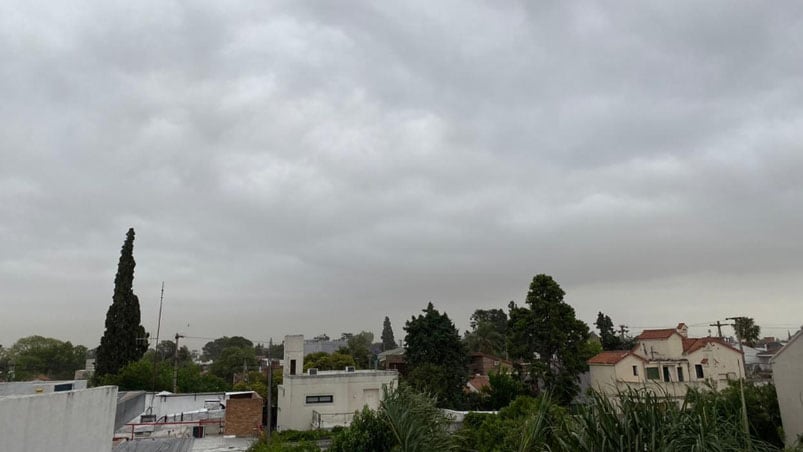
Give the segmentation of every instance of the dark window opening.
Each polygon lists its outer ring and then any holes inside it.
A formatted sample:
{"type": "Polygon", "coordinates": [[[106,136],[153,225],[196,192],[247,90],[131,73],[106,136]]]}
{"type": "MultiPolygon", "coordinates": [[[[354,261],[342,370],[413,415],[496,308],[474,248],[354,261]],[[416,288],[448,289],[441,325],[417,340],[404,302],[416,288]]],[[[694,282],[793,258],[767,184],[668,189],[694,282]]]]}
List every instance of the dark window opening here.
{"type": "Polygon", "coordinates": [[[659,378],[659,371],[657,367],[647,367],[646,369],[646,373],[647,379],[652,380],[658,380],[659,378]]]}
{"type": "Polygon", "coordinates": [[[296,360],[291,360],[290,363],[290,375],[296,375],[296,360]]]}
{"type": "Polygon", "coordinates": [[[679,382],[683,382],[684,380],[684,376],[683,369],[682,367],[678,367],[677,370],[677,378],[679,382]]]}
{"type": "Polygon", "coordinates": [[[320,395],[316,396],[306,396],[306,403],[308,404],[325,403],[333,403],[333,396],[331,395],[320,395]]]}
{"type": "Polygon", "coordinates": [[[638,367],[634,365],[632,368],[633,376],[638,376],[638,367]]]}
{"type": "Polygon", "coordinates": [[[58,392],[69,391],[73,389],[73,384],[71,383],[65,383],[63,384],[56,384],[54,387],[54,392],[58,392]]]}
{"type": "Polygon", "coordinates": [[[671,381],[670,368],[665,366],[663,368],[663,376],[664,382],[669,382],[671,381]]]}
{"type": "Polygon", "coordinates": [[[697,364],[695,365],[696,377],[699,379],[703,379],[704,377],[703,367],[701,364],[697,364]]]}

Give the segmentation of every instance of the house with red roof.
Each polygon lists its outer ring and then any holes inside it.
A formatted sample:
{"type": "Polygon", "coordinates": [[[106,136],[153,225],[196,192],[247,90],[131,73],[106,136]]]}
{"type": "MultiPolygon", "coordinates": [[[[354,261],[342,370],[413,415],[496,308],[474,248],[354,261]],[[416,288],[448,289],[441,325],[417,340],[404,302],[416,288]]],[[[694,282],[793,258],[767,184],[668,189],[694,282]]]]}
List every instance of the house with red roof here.
{"type": "Polygon", "coordinates": [[[644,330],[637,338],[637,344],[632,350],[612,351],[604,351],[588,360],[591,384],[594,389],[606,394],[615,395],[620,391],[630,388],[645,388],[676,397],[684,397],[689,388],[711,387],[718,390],[727,386],[729,381],[745,377],[744,360],[741,352],[723,340],[715,337],[689,338],[687,325],[681,323],[675,328],[644,330]]]}

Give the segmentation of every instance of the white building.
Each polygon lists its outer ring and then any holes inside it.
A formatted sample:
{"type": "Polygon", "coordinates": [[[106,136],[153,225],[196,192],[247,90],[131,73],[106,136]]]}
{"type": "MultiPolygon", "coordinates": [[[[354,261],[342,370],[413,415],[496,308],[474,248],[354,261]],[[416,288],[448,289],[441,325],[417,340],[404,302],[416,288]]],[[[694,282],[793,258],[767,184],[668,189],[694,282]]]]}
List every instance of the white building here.
{"type": "Polygon", "coordinates": [[[42,392],[24,395],[0,396],[0,451],[7,452],[74,451],[91,452],[111,452],[117,402],[117,386],[104,386],[96,388],[53,392],[42,392]]]}
{"type": "Polygon", "coordinates": [[[285,336],[284,348],[283,384],[278,386],[277,415],[277,430],[305,430],[349,425],[355,412],[366,406],[372,409],[377,409],[383,394],[383,386],[398,385],[398,375],[397,371],[363,370],[345,369],[341,371],[319,371],[311,369],[304,373],[304,339],[302,335],[285,336]]]}
{"type": "Polygon", "coordinates": [[[803,435],[803,380],[801,376],[803,372],[803,342],[800,338],[803,330],[796,333],[783,348],[779,350],[771,360],[772,368],[772,377],[776,388],[786,445],[792,447],[799,435],[803,435]]]}
{"type": "Polygon", "coordinates": [[[632,350],[604,351],[588,360],[590,372],[591,385],[594,389],[610,396],[615,396],[620,391],[625,391],[629,388],[646,388],[658,393],[682,399],[690,388],[704,388],[711,387],[720,390],[728,386],[729,382],[745,377],[743,354],[723,340],[715,337],[693,338],[687,337],[687,327],[681,323],[676,328],[645,330],[637,337],[638,343],[632,350]]]}

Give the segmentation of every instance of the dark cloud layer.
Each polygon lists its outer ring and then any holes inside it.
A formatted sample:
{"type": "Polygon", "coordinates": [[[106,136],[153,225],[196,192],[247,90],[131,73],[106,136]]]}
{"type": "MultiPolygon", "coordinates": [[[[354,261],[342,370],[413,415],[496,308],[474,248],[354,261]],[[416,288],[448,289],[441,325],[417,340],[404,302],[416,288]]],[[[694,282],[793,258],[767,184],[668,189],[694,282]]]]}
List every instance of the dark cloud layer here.
{"type": "Polygon", "coordinates": [[[90,3],[5,2],[0,7],[0,328],[0,344],[34,333],[65,338],[92,346],[101,335],[120,246],[129,225],[137,228],[135,285],[148,329],[155,329],[160,281],[166,281],[165,331],[204,337],[240,334],[256,338],[380,328],[383,316],[390,315],[399,336],[404,322],[431,300],[464,327],[472,310],[522,300],[534,273],[554,274],[582,318],[591,322],[599,309],[634,327],[689,322],[703,335],[707,321],[739,314],[753,316],[772,334],[801,323],[802,229],[803,118],[801,4],[668,3],[623,2],[603,7],[593,2],[422,2],[418,3],[206,2],[90,3]]]}

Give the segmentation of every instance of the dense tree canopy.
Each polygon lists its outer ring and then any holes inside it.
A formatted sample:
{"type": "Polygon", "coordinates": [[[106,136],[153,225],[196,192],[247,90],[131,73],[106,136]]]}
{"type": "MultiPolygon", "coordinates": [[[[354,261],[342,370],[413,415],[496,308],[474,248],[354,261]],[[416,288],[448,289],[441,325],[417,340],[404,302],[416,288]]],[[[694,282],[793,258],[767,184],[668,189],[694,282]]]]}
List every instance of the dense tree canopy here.
{"type": "Polygon", "coordinates": [[[205,344],[202,350],[202,359],[206,361],[216,361],[225,348],[253,348],[254,346],[253,342],[243,337],[239,336],[228,337],[224,336],[225,337],[218,338],[205,344]]]}
{"type": "Polygon", "coordinates": [[[352,355],[337,352],[330,354],[323,352],[315,352],[304,357],[304,370],[312,368],[316,368],[320,370],[343,370],[348,366],[356,366],[354,358],[352,355]]]}
{"type": "Polygon", "coordinates": [[[530,362],[530,373],[542,387],[551,393],[557,402],[568,404],[578,391],[578,375],[587,369],[586,360],[592,355],[588,344],[589,330],[587,325],[576,318],[574,309],[563,300],[565,293],[549,275],[539,274],[534,277],[527,295],[526,301],[527,307],[518,307],[511,301],[508,332],[508,344],[511,357],[530,362]]]}
{"type": "Polygon", "coordinates": [[[603,350],[617,350],[622,348],[623,342],[621,338],[616,335],[613,322],[610,317],[599,311],[595,324],[600,334],[600,340],[603,350]]]}
{"type": "Polygon", "coordinates": [[[369,369],[373,356],[371,349],[374,337],[373,333],[367,331],[363,331],[358,334],[344,334],[344,337],[347,337],[347,347],[339,349],[339,353],[348,354],[352,356],[358,368],[363,369],[369,369]]]}
{"type": "MultiPolygon", "coordinates": [[[[154,363],[152,359],[146,357],[138,361],[129,364],[124,367],[116,374],[106,374],[99,379],[101,384],[118,386],[120,390],[172,391],[172,386],[174,368],[172,364],[162,361],[154,363]]],[[[177,379],[178,392],[207,392],[226,391],[230,386],[224,380],[215,376],[201,373],[200,367],[190,362],[179,365],[177,379]]]]}
{"type": "MultiPolygon", "coordinates": [[[[176,346],[175,341],[165,340],[158,344],[155,351],[157,360],[162,361],[175,362],[176,346]]],[[[191,362],[192,360],[191,354],[189,350],[186,346],[182,345],[178,351],[178,359],[179,363],[191,362]]],[[[154,350],[150,350],[148,354],[154,353],[154,350]]]]}
{"type": "Polygon", "coordinates": [[[505,357],[507,355],[506,344],[506,336],[508,320],[507,314],[501,309],[490,309],[488,310],[478,309],[471,315],[470,322],[471,331],[466,332],[464,338],[468,350],[472,352],[480,352],[497,356],[505,357]]]}
{"type": "Polygon", "coordinates": [[[87,351],[86,347],[80,345],[74,346],[69,342],[35,335],[19,339],[5,354],[5,360],[8,368],[13,362],[14,370],[13,380],[27,380],[36,378],[41,376],[50,379],[73,379],[76,370],[84,369],[87,351]]]}
{"type": "Polygon", "coordinates": [[[258,368],[258,363],[253,348],[229,347],[223,350],[211,366],[210,372],[230,384],[232,383],[234,374],[258,368]]]}
{"type": "Polygon", "coordinates": [[[754,319],[747,317],[738,317],[734,319],[734,327],[735,333],[740,340],[745,344],[752,347],[760,338],[760,327],[754,323],[754,319]]]}
{"type": "Polygon", "coordinates": [[[383,328],[381,336],[382,346],[382,350],[390,350],[396,348],[397,346],[389,317],[386,316],[383,323],[383,328]]]}
{"type": "Polygon", "coordinates": [[[133,286],[135,263],[133,256],[134,229],[130,228],[121,251],[115,282],[112,303],[107,312],[105,324],[105,330],[96,353],[96,362],[95,367],[97,375],[114,374],[127,364],[139,360],[148,348],[148,337],[141,323],[140,307],[138,298],[133,291],[133,286]]]}
{"type": "Polygon", "coordinates": [[[453,323],[446,313],[439,313],[430,301],[422,316],[413,317],[406,323],[405,352],[408,371],[407,380],[418,389],[434,393],[442,404],[449,406],[457,406],[460,402],[465,384],[468,378],[467,363],[467,352],[453,323]]]}

